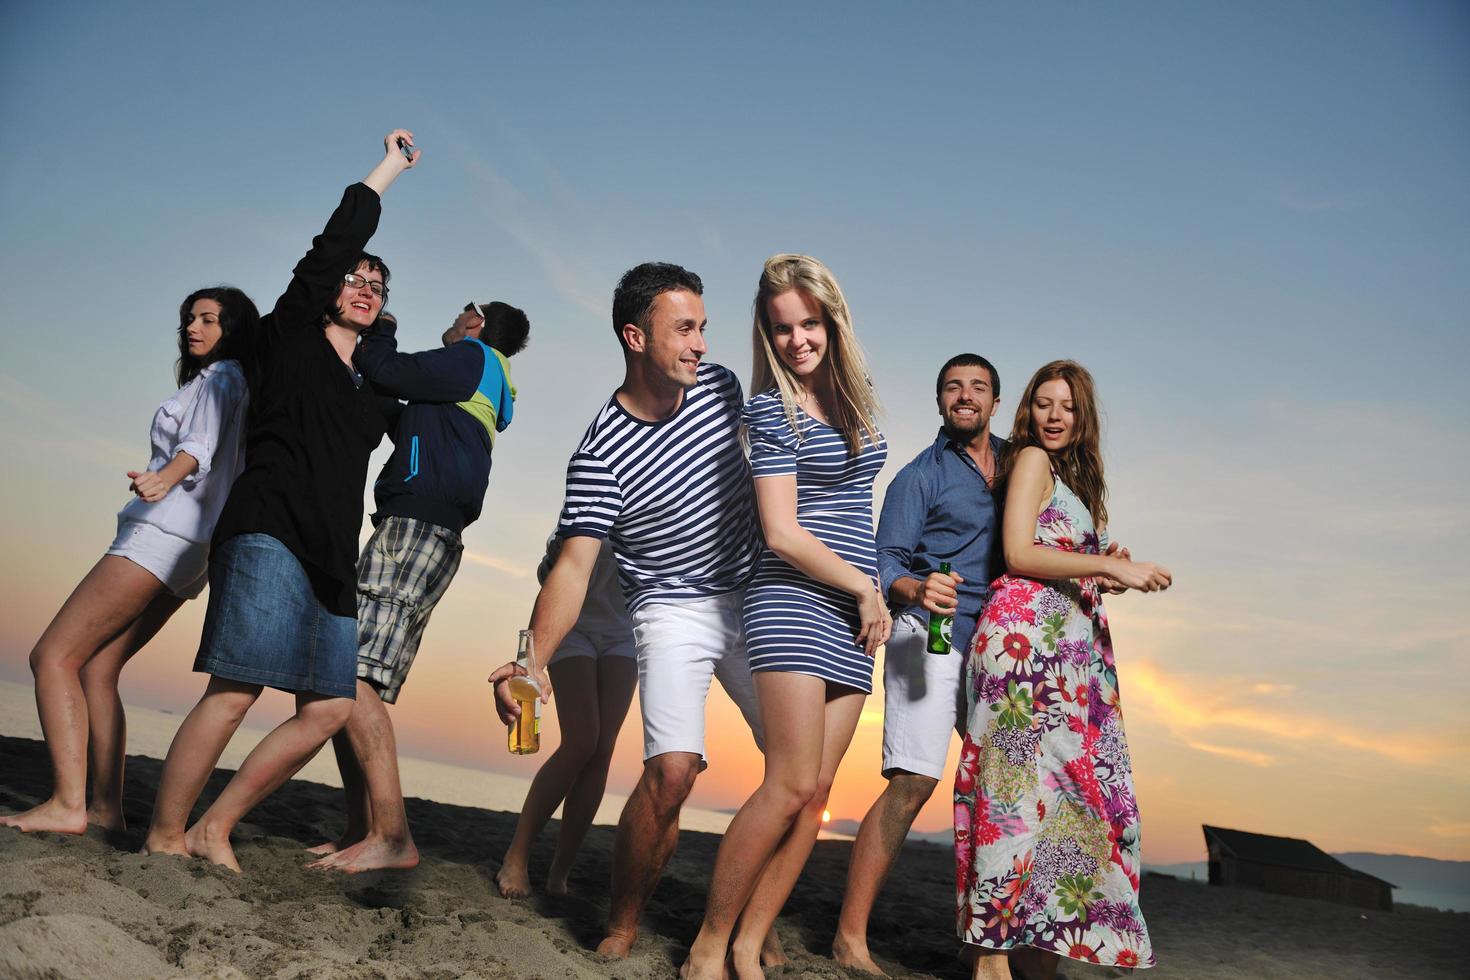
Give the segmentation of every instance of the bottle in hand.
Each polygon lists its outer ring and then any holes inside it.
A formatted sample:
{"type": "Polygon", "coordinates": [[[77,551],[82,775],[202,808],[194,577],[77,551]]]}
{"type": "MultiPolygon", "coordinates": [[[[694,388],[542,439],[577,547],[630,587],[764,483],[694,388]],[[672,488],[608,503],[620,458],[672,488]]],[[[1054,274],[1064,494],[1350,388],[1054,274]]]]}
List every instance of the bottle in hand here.
{"type": "MultiPolygon", "coordinates": [[[[930,612],[928,627],[927,651],[932,654],[945,655],[951,653],[951,642],[953,619],[952,615],[943,615],[930,612]]],[[[950,562],[940,562],[939,573],[946,575],[951,574],[952,567],[950,562]]]]}
{"type": "Polygon", "coordinates": [[[508,726],[508,750],[514,754],[530,754],[539,751],[540,685],[528,674],[534,661],[534,645],[532,631],[520,630],[518,640],[517,662],[527,669],[528,675],[517,675],[509,680],[509,688],[520,709],[519,717],[508,726]]]}

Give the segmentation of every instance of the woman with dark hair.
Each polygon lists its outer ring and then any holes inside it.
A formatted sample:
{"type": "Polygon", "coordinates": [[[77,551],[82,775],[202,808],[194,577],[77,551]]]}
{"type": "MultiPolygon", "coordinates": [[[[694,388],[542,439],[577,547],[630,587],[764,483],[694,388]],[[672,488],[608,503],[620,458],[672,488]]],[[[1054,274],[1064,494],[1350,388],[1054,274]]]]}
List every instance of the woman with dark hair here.
{"type": "Polygon", "coordinates": [[[1153,966],[1153,953],[1138,901],[1140,866],[1139,818],[1119,703],[1116,667],[1101,592],[1166,590],[1172,577],[1161,565],[1132,561],[1125,549],[1109,550],[1098,410],[1091,375],[1076,361],[1054,361],[1039,369],[1020,399],[997,483],[1005,492],[1002,538],[1007,572],[995,581],[974,633],[966,673],[967,728],[955,781],[955,833],[959,936],[977,947],[975,978],[1055,977],[1059,956],[1124,968],[1153,966]]]}
{"type": "Polygon", "coordinates": [[[211,674],[206,691],[177,731],[166,758],[144,852],[199,856],[240,871],[228,838],[233,827],[248,811],[293,775],[347,722],[356,689],[356,561],[368,460],[398,402],[377,396],[351,364],[360,332],[377,322],[387,297],[389,272],[382,260],[363,251],[378,226],[383,192],[420,158],[409,131],[399,129],[384,138],[385,155],[363,182],[351,185],[272,310],[260,323],[251,380],[252,408],[247,432],[248,460],[219,518],[210,559],[211,591],[195,670],[211,674]],[[185,831],[189,815],[222,751],[266,685],[296,694],[296,713],[261,740],[199,821],[185,831]]]}
{"type": "Polygon", "coordinates": [[[125,663],[147,643],[186,600],[196,597],[205,586],[210,536],[230,488],[243,463],[243,430],[249,396],[240,361],[258,326],[259,312],[245,293],[230,287],[213,287],[192,292],[180,306],[176,376],[181,389],[158,407],[150,433],[152,456],[145,470],[127,472],[135,498],[119,512],[115,542],[70,595],[30,654],[39,715],[54,770],[52,797],[30,810],[0,818],[0,823],[27,831],[44,830],[80,835],[90,822],[112,832],[125,829],[121,803],[127,726],[118,692],[118,678],[125,663]],[[93,782],[92,806],[85,802],[89,765],[93,782]]]}

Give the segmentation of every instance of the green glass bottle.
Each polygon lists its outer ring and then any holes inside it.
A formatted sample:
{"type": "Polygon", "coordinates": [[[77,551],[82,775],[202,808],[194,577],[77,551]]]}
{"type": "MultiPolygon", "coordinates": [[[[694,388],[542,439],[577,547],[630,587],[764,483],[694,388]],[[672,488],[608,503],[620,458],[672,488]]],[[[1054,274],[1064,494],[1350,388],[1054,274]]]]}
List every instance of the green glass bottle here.
{"type": "MultiPolygon", "coordinates": [[[[929,617],[928,626],[927,652],[938,655],[945,655],[951,653],[951,643],[953,619],[952,615],[943,615],[931,613],[929,617]]],[[[948,576],[953,568],[949,562],[940,562],[939,572],[948,576]]]]}

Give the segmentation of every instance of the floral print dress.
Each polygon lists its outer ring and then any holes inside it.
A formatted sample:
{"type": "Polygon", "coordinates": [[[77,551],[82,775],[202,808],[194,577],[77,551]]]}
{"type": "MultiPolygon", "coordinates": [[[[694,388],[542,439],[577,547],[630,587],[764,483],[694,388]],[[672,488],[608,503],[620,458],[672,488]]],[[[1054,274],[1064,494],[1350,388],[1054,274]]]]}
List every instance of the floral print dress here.
{"type": "MultiPolygon", "coordinates": [[[[1122,967],[1151,967],[1155,960],[1138,900],[1140,865],[1139,822],[1107,620],[1094,580],[1040,581],[1004,575],[997,580],[976,628],[966,670],[968,721],[955,783],[955,837],[959,935],[964,941],[995,949],[1030,946],[1086,962],[1122,967]]],[[[1081,500],[1054,474],[1055,489],[1049,505],[1038,517],[1035,543],[1074,552],[1097,555],[1104,547],[1081,500]]]]}

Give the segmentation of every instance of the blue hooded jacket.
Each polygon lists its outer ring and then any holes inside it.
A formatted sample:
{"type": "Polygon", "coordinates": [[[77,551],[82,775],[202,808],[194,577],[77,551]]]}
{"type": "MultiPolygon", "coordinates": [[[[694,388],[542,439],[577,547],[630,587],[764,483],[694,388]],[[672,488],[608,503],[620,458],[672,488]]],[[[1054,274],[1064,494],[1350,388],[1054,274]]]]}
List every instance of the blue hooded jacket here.
{"type": "Polygon", "coordinates": [[[380,391],[407,401],[390,432],[395,448],[373,487],[376,509],[372,517],[375,526],[387,515],[420,519],[458,532],[479,517],[487,487],[495,436],[512,422],[515,393],[506,356],[478,340],[469,337],[442,348],[410,354],[397,352],[396,324],[386,317],[364,332],[353,359],[360,372],[380,391]]]}

